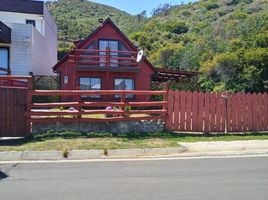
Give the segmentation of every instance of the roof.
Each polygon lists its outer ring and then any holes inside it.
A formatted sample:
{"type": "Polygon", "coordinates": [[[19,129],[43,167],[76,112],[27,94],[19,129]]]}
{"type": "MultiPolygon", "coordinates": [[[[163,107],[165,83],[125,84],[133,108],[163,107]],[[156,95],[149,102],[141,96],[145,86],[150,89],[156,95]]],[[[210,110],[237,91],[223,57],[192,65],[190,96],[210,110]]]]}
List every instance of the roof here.
{"type": "MultiPolygon", "coordinates": [[[[128,39],[128,38],[113,22],[110,18],[107,18],[102,24],[101,26],[100,26],[83,40],[80,41],[75,48],[78,49],[82,47],[87,41],[100,31],[101,31],[104,26],[108,24],[110,24],[119,34],[128,44],[132,49],[137,50],[139,49],[128,39]]],[[[69,55],[72,54],[72,51],[71,51],[65,55],[53,68],[53,70],[55,70],[68,59],[69,55]]],[[[153,65],[146,59],[148,58],[144,58],[144,60],[150,67],[154,72],[155,70],[155,69],[153,65]]]]}
{"type": "Polygon", "coordinates": [[[0,11],[10,12],[25,13],[34,14],[38,14],[43,15],[44,13],[44,2],[42,1],[23,0],[22,0],[0,0],[0,11]]]}

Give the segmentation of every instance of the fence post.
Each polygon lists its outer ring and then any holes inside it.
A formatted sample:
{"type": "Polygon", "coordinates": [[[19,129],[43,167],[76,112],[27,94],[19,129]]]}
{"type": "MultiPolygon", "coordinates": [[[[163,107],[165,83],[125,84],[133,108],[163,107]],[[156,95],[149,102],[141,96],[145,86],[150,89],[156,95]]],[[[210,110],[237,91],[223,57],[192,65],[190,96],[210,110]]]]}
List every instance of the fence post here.
{"type": "MultiPolygon", "coordinates": [[[[121,102],[125,103],[125,94],[121,94],[121,102]]],[[[126,110],[124,105],[123,107],[122,105],[121,110],[125,111],[124,112],[123,116],[125,119],[126,115],[126,112],[125,114],[126,110]]]]}
{"type": "Polygon", "coordinates": [[[27,79],[28,83],[27,84],[27,92],[26,109],[27,114],[26,116],[26,128],[27,134],[30,134],[31,132],[31,116],[28,115],[31,111],[32,98],[32,94],[31,93],[33,89],[33,80],[32,76],[27,79]]]}
{"type": "MultiPolygon", "coordinates": [[[[167,111],[165,114],[163,112],[162,117],[165,118],[165,129],[169,128],[167,126],[168,119],[169,120],[168,112],[169,107],[168,109],[168,105],[164,105],[163,108],[164,110],[168,110],[167,111]]],[[[163,90],[167,92],[163,95],[163,101],[167,102],[168,100],[168,84],[169,83],[165,82],[163,84],[163,90]]]]}
{"type": "MultiPolygon", "coordinates": [[[[81,96],[79,94],[76,96],[76,100],[78,104],[76,107],[77,111],[80,112],[81,112],[82,108],[81,110],[81,104],[80,106],[81,100],[81,96]]],[[[80,115],[77,115],[77,118],[82,118],[82,115],[78,114],[80,115]]],[[[80,90],[80,86],[78,86],[77,85],[76,90],[80,90]]]]}

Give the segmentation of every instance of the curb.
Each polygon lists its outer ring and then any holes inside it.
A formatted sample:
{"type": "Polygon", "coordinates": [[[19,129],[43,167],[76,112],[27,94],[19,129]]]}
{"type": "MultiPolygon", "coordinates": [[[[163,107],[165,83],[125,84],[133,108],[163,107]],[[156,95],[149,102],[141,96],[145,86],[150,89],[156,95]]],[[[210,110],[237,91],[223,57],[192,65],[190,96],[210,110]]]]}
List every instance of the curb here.
{"type": "Polygon", "coordinates": [[[70,150],[67,159],[87,159],[98,158],[104,156],[104,151],[102,150],[70,150]]]}
{"type": "Polygon", "coordinates": [[[14,151],[0,152],[0,161],[16,161],[37,160],[64,160],[62,159],[71,160],[87,159],[102,158],[106,158],[125,157],[125,158],[129,157],[144,156],[167,155],[173,155],[181,153],[187,150],[185,147],[178,147],[176,148],[156,148],[134,149],[125,149],[103,150],[72,150],[68,151],[68,157],[64,159],[63,152],[59,151],[30,151],[18,152],[14,151]]]}

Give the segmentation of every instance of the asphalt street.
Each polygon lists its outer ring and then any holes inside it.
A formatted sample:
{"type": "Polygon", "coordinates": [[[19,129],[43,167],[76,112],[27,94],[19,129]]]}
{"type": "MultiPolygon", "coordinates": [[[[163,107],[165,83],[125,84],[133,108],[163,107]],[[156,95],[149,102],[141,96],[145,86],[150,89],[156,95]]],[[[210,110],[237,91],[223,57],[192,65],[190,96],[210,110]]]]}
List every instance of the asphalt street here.
{"type": "Polygon", "coordinates": [[[254,157],[250,158],[228,158],[194,159],[134,161],[92,162],[62,163],[52,163],[0,164],[0,200],[55,200],[85,200],[93,199],[104,200],[108,200],[112,199],[119,200],[157,200],[161,199],[166,200],[191,200],[268,200],[268,157],[254,157]]]}

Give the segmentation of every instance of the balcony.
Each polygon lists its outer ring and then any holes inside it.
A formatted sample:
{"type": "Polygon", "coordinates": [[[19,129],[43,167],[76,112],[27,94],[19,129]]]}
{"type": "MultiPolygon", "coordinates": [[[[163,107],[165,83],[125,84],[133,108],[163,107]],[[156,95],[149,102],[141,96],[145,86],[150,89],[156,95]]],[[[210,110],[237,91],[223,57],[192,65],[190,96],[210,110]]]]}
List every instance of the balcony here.
{"type": "Polygon", "coordinates": [[[74,49],[76,50],[72,50],[71,55],[69,55],[69,62],[74,64],[75,70],[78,71],[100,71],[123,72],[131,72],[135,73],[139,71],[139,64],[136,60],[138,52],[134,51],[113,51],[108,49],[106,50],[99,50],[79,49],[74,49]]]}
{"type": "Polygon", "coordinates": [[[11,42],[11,29],[6,25],[0,21],[0,43],[6,43],[10,44],[11,42]]]}

